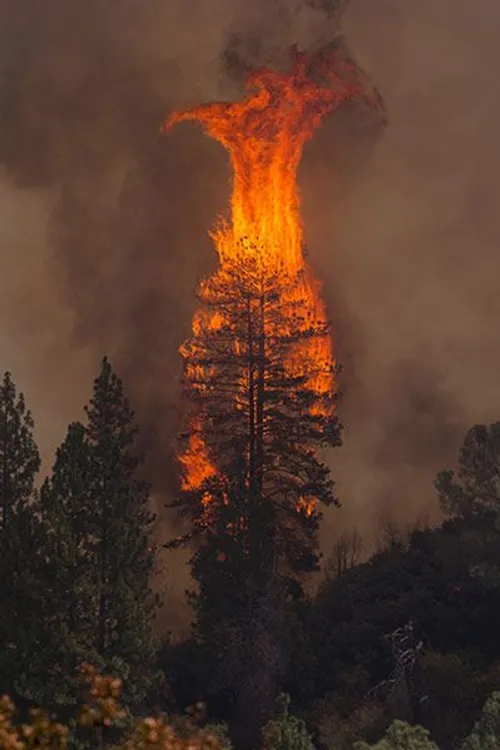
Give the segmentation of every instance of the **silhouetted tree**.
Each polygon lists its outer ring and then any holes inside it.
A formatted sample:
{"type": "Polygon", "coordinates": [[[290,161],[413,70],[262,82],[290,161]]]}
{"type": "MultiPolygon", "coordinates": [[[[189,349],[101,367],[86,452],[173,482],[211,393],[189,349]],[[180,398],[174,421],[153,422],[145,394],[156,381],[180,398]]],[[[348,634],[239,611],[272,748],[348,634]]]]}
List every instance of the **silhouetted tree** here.
{"type": "Polygon", "coordinates": [[[42,483],[38,512],[41,523],[40,545],[43,552],[37,577],[43,596],[43,610],[38,629],[41,648],[33,654],[21,676],[23,696],[37,705],[52,706],[67,706],[76,702],[80,687],[77,669],[82,662],[100,664],[100,658],[95,642],[95,587],[93,583],[93,566],[88,547],[91,517],[94,510],[90,501],[92,480],[90,450],[84,425],[77,422],[70,425],[65,439],[57,451],[51,475],[42,483]]]}
{"type": "Polygon", "coordinates": [[[329,324],[303,311],[313,309],[306,281],[299,272],[293,279],[288,274],[270,273],[242,255],[200,284],[198,295],[202,307],[194,320],[194,336],[183,346],[185,395],[191,407],[182,495],[177,505],[191,522],[192,532],[172,543],[182,543],[197,535],[197,545],[191,568],[200,589],[194,597],[197,632],[215,663],[213,673],[235,697],[240,728],[247,726],[241,741],[250,744],[272,706],[283,659],[284,624],[281,617],[287,598],[298,592],[297,583],[303,573],[318,569],[318,530],[322,505],[337,505],[329,470],[320,455],[323,448],[340,445],[340,426],[335,413],[336,396],[332,391],[334,368],[329,355],[329,324]],[[215,469],[201,483],[190,483],[193,468],[204,459],[215,469]],[[259,624],[266,611],[270,617],[268,635],[263,640],[259,624]],[[239,669],[232,669],[234,647],[222,645],[238,643],[239,669]],[[204,455],[196,453],[202,444],[204,455]]]}
{"type": "Polygon", "coordinates": [[[17,395],[10,373],[6,372],[0,386],[0,532],[1,546],[0,553],[2,561],[8,559],[9,551],[13,549],[18,541],[16,537],[16,523],[20,513],[33,498],[35,478],[40,466],[40,458],[33,435],[34,424],[31,414],[26,408],[23,393],[17,395]]]}
{"type": "Polygon", "coordinates": [[[326,569],[327,577],[338,577],[350,569],[359,564],[363,550],[363,540],[357,529],[353,529],[351,532],[345,531],[341,534],[334,544],[332,551],[326,565],[326,569]]]}
{"type": "Polygon", "coordinates": [[[152,630],[152,620],[158,602],[149,585],[155,564],[155,552],[151,538],[151,526],[154,518],[149,509],[149,487],[136,476],[141,459],[135,452],[137,428],[121,382],[105,357],[99,375],[94,384],[93,396],[87,409],[88,425],[70,424],[66,439],[58,451],[51,477],[45,482],[41,494],[41,513],[45,523],[49,553],[48,580],[57,610],[54,617],[61,640],[66,639],[69,647],[68,659],[81,658],[82,654],[125,679],[125,695],[135,703],[142,701],[155,680],[154,661],[157,643],[152,630]]]}
{"type": "MultiPolygon", "coordinates": [[[[184,515],[189,517],[196,531],[210,534],[217,523],[214,519],[227,501],[228,486],[239,495],[240,522],[237,534],[241,544],[249,543],[252,536],[253,513],[257,516],[258,537],[265,537],[273,551],[265,562],[297,572],[317,567],[317,533],[321,504],[336,504],[329,470],[320,457],[321,448],[340,445],[340,425],[334,413],[335,397],[330,387],[334,372],[328,353],[328,325],[301,311],[311,309],[303,277],[271,274],[255,266],[251,260],[239,258],[200,284],[198,295],[202,307],[195,320],[193,337],[183,346],[185,396],[193,408],[188,434],[192,454],[193,434],[197,432],[220,479],[219,486],[213,476],[195,487],[189,486],[189,475],[185,482],[186,491],[179,504],[184,515]],[[206,503],[207,497],[213,497],[214,503],[206,503]]],[[[230,533],[237,533],[234,523],[230,533]]],[[[191,465],[184,459],[188,472],[191,465]]]]}
{"type": "MultiPolygon", "coordinates": [[[[475,525],[480,534],[486,547],[491,541],[498,546],[500,527],[500,421],[487,426],[477,425],[471,428],[466,434],[459,453],[459,467],[457,473],[451,470],[442,471],[437,476],[435,484],[443,511],[452,518],[465,520],[469,526],[475,525]]],[[[481,559],[469,562],[470,575],[487,589],[500,589],[499,557],[497,552],[494,556],[486,555],[481,559]]]]}
{"type": "Polygon", "coordinates": [[[439,473],[435,482],[441,506],[447,515],[471,517],[486,513],[491,514],[498,518],[500,510],[500,421],[487,426],[477,424],[467,432],[459,453],[459,471],[446,470],[439,473]]]}
{"type": "Polygon", "coordinates": [[[33,434],[34,422],[26,407],[23,394],[18,395],[10,374],[6,371],[0,384],[0,644],[0,689],[15,690],[14,682],[28,649],[36,642],[31,637],[39,614],[35,605],[36,587],[33,580],[33,575],[37,568],[36,557],[38,553],[36,539],[38,527],[33,505],[35,497],[35,479],[40,466],[40,458],[33,434]]]}

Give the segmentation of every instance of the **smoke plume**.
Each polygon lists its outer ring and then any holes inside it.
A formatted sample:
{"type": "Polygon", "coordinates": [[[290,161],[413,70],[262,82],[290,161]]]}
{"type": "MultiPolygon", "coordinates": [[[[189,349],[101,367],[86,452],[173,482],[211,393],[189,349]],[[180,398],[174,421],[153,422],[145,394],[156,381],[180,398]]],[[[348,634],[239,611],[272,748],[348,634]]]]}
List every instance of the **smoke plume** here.
{"type": "MultiPolygon", "coordinates": [[[[495,70],[500,57],[494,30],[500,19],[500,7],[492,0],[480,0],[472,6],[467,0],[379,0],[352,2],[345,16],[343,30],[360,64],[368,71],[383,94],[389,114],[389,127],[361,171],[348,176],[335,207],[330,209],[329,220],[339,231],[331,257],[318,253],[328,292],[345,313],[346,326],[339,328],[340,359],[346,363],[343,414],[347,429],[338,471],[346,521],[368,529],[382,515],[402,523],[423,516],[436,519],[436,500],[431,481],[438,469],[455,464],[458,448],[466,429],[473,423],[495,421],[500,411],[500,393],[497,386],[500,334],[497,323],[500,315],[498,241],[499,229],[496,141],[500,117],[495,70]]],[[[306,226],[313,227],[316,208],[311,197],[306,226]]]]}
{"type": "MultiPolygon", "coordinates": [[[[79,418],[103,353],[110,354],[137,412],[151,476],[159,499],[175,490],[176,478],[171,459],[179,418],[179,344],[188,335],[197,279],[211,268],[215,256],[206,232],[227,204],[230,172],[225,152],[190,124],[168,137],[158,134],[166,110],[216,98],[240,96],[244,70],[257,64],[283,65],[291,43],[310,51],[337,37],[345,2],[321,0],[210,0],[106,0],[44,0],[0,0],[0,308],[1,314],[0,369],[10,369],[34,412],[46,466],[70,419],[79,418]]],[[[345,446],[332,458],[344,507],[326,520],[325,547],[341,526],[357,525],[367,534],[383,513],[404,522],[436,507],[431,485],[434,471],[453,462],[461,435],[472,422],[498,419],[500,397],[496,382],[500,353],[497,240],[499,227],[496,146],[500,105],[495,97],[500,5],[494,0],[351,0],[340,27],[349,50],[381,91],[389,112],[389,128],[383,136],[354,104],[323,126],[307,148],[299,176],[310,259],[324,280],[341,361],[345,446]]]]}

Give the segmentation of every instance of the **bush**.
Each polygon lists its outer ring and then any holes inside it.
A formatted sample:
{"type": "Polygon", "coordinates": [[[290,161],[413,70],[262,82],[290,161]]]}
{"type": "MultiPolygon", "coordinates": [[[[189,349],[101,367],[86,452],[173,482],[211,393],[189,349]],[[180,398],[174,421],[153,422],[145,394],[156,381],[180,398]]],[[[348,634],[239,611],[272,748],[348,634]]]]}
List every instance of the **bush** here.
{"type": "Polygon", "coordinates": [[[354,746],[354,750],[439,750],[438,746],[429,739],[429,731],[419,726],[411,726],[407,723],[396,719],[391,725],[382,739],[375,745],[369,745],[364,742],[357,742],[354,746]]]}
{"type": "Polygon", "coordinates": [[[461,747],[461,750],[497,750],[500,746],[500,692],[494,692],[486,702],[481,718],[476,723],[470,735],[466,738],[461,747]]]}
{"type": "Polygon", "coordinates": [[[119,679],[99,675],[92,667],[87,665],[82,668],[83,678],[88,687],[88,695],[75,720],[66,724],[59,722],[42,710],[37,709],[30,711],[30,720],[26,723],[15,723],[16,708],[10,698],[4,696],[0,701],[0,750],[33,750],[37,749],[64,750],[73,746],[99,747],[115,738],[119,741],[114,746],[123,750],[190,750],[222,750],[229,746],[224,740],[224,731],[219,727],[200,729],[196,723],[196,718],[189,716],[175,724],[163,716],[134,719],[130,717],[119,702],[121,683],[119,679]]]}
{"type": "Polygon", "coordinates": [[[276,701],[276,713],[274,718],[268,721],[262,730],[262,750],[315,750],[315,746],[303,720],[289,714],[290,699],[289,695],[281,694],[276,701]]]}

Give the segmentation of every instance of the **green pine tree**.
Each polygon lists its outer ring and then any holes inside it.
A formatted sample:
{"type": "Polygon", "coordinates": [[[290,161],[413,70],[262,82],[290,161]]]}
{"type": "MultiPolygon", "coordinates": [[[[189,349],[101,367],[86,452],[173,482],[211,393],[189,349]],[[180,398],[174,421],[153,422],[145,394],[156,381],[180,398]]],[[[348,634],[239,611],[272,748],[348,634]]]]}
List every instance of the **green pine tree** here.
{"type": "Polygon", "coordinates": [[[33,434],[34,423],[31,414],[26,407],[23,394],[18,394],[10,373],[6,372],[0,384],[0,644],[0,691],[5,690],[15,691],[15,679],[27,652],[33,646],[38,612],[34,603],[38,600],[34,578],[37,567],[36,557],[38,553],[36,540],[38,527],[33,501],[35,497],[35,479],[40,467],[40,458],[33,434]]]}
{"type": "Polygon", "coordinates": [[[46,542],[48,550],[46,572],[48,589],[58,602],[57,617],[64,621],[71,632],[89,633],[93,626],[92,618],[91,563],[88,554],[88,540],[92,510],[89,489],[93,479],[91,471],[91,455],[84,425],[78,422],[70,424],[65,440],[57,450],[51,475],[45,481],[41,489],[41,514],[45,524],[46,542]]]}
{"type": "Polygon", "coordinates": [[[150,537],[154,516],[149,509],[149,486],[137,478],[137,471],[142,459],[136,454],[135,445],[138,431],[134,421],[134,415],[124,394],[122,382],[113,371],[108,359],[104,358],[99,376],[95,379],[93,396],[86,410],[88,421],[86,434],[89,447],[91,480],[88,499],[90,512],[87,518],[86,536],[89,556],[93,567],[93,578],[96,649],[110,666],[122,664],[121,672],[128,680],[128,693],[135,702],[144,698],[151,686],[153,664],[157,646],[152,629],[152,622],[158,602],[149,585],[155,568],[155,551],[150,537]]]}
{"type": "Polygon", "coordinates": [[[57,643],[51,675],[61,675],[68,690],[61,690],[61,703],[75,693],[76,686],[70,678],[78,662],[89,661],[125,680],[125,698],[135,705],[140,705],[159,680],[154,665],[157,643],[153,630],[153,620],[158,601],[151,589],[151,580],[155,567],[155,552],[151,538],[151,529],[154,517],[149,508],[149,486],[136,476],[142,459],[136,452],[137,428],[121,382],[105,357],[94,385],[93,397],[85,410],[88,418],[87,424],[73,423],[57,453],[52,473],[42,487],[40,504],[48,553],[45,568],[46,586],[55,605],[52,620],[57,643]]]}
{"type": "Polygon", "coordinates": [[[92,609],[95,596],[92,585],[92,565],[88,552],[89,519],[93,511],[89,501],[92,478],[89,447],[84,424],[72,423],[68,429],[67,436],[57,451],[51,475],[45,479],[40,491],[39,514],[41,525],[40,545],[43,553],[37,578],[43,593],[43,615],[39,624],[40,641],[44,644],[18,679],[22,695],[37,705],[57,707],[75,704],[81,687],[78,676],[78,666],[84,662],[99,664],[99,655],[95,647],[95,614],[92,609]]]}
{"type": "Polygon", "coordinates": [[[10,373],[6,371],[0,386],[0,520],[1,548],[0,552],[2,561],[8,558],[9,550],[13,549],[16,542],[16,522],[20,511],[25,508],[33,497],[36,473],[40,470],[40,458],[33,435],[34,423],[30,412],[26,407],[23,393],[17,394],[10,373]]]}

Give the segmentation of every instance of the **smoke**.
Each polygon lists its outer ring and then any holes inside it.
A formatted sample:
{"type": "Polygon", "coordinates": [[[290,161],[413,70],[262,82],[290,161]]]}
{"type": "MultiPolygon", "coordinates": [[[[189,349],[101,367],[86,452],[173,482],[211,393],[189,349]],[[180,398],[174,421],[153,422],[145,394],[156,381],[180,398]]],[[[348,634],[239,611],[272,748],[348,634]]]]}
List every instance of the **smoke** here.
{"type": "MultiPolygon", "coordinates": [[[[177,486],[171,460],[179,419],[179,345],[189,332],[196,280],[215,262],[207,232],[217,213],[227,205],[229,171],[226,154],[195,127],[187,124],[168,137],[157,134],[165,112],[172,107],[241,94],[241,77],[249,64],[283,65],[290,44],[313,50],[337,36],[343,1],[149,0],[44,0],[0,0],[0,201],[2,212],[0,264],[1,368],[11,370],[34,412],[46,466],[70,419],[80,418],[103,352],[111,356],[137,412],[151,476],[159,501],[177,486]]],[[[390,126],[381,139],[366,114],[353,105],[325,125],[307,148],[300,178],[311,259],[325,281],[325,293],[334,316],[339,358],[344,363],[342,416],[346,425],[345,446],[333,458],[344,506],[325,525],[325,546],[339,526],[357,524],[367,533],[383,512],[408,521],[435,503],[431,488],[433,472],[453,461],[461,434],[473,422],[498,418],[499,397],[496,385],[499,346],[496,242],[498,226],[495,152],[499,107],[494,95],[499,57],[495,35],[500,9],[494,0],[351,0],[342,28],[351,50],[388,102],[390,126]]]]}
{"type": "MultiPolygon", "coordinates": [[[[157,136],[164,111],[182,96],[214,96],[214,71],[203,68],[217,58],[224,36],[222,19],[199,8],[197,29],[190,25],[185,4],[148,3],[148,12],[140,1],[76,3],[53,0],[43,4],[2,2],[5,20],[0,33],[3,113],[0,156],[5,168],[3,188],[32,203],[39,197],[39,231],[28,229],[22,220],[16,224],[18,235],[27,247],[21,266],[15,254],[5,247],[6,262],[16,273],[18,291],[4,328],[14,330],[17,341],[24,349],[25,319],[48,344],[29,364],[25,377],[28,383],[38,380],[38,368],[57,347],[62,353],[51,369],[65,372],[75,396],[66,413],[85,402],[102,353],[109,352],[123,377],[141,420],[146,445],[153,443],[168,457],[171,413],[178,380],[176,349],[187,329],[194,276],[206,264],[205,229],[220,203],[208,177],[213,166],[214,145],[190,138],[175,142],[157,136]],[[36,313],[37,294],[20,297],[25,269],[40,268],[37,278],[40,294],[47,297],[41,316],[36,313]],[[77,375],[72,365],[78,352],[85,364],[77,375]],[[201,45],[195,38],[201,27],[206,28],[201,45]],[[69,313],[72,325],[59,326],[69,313]],[[45,294],[48,286],[58,293],[45,294]]],[[[168,473],[163,466],[154,479],[168,483],[168,473]]],[[[60,389],[46,377],[47,392],[60,389]]]]}
{"type": "MultiPolygon", "coordinates": [[[[341,310],[339,357],[345,364],[343,418],[346,425],[345,446],[338,460],[339,491],[346,505],[339,515],[343,522],[369,532],[381,517],[403,523],[423,515],[436,519],[437,507],[431,480],[439,469],[454,465],[464,432],[473,423],[495,421],[500,411],[500,393],[496,382],[500,364],[498,235],[500,230],[497,144],[500,110],[496,96],[496,67],[500,57],[494,29],[500,20],[500,7],[492,0],[481,0],[472,6],[465,0],[360,0],[351,3],[342,27],[357,61],[369,72],[384,97],[389,115],[389,128],[362,166],[341,177],[343,188],[327,220],[337,228],[337,239],[330,255],[318,253],[328,296],[341,310]]],[[[309,226],[314,226],[315,206],[309,205],[309,226]]]]}

